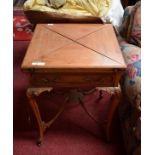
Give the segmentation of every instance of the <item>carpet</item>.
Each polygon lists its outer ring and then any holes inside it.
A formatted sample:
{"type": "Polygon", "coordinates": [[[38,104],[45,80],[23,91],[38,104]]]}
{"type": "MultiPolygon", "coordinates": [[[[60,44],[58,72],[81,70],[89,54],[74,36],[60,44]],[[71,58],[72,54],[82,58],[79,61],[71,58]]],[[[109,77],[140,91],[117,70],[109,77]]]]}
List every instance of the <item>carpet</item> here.
{"type": "Polygon", "coordinates": [[[23,5],[26,0],[14,0],[13,3],[13,39],[14,41],[18,41],[22,40],[24,41],[31,40],[32,36],[32,30],[33,26],[28,20],[25,16],[25,15],[23,11],[23,5]]]}
{"type": "Polygon", "coordinates": [[[32,30],[33,26],[24,15],[18,14],[17,13],[13,15],[13,40],[15,41],[24,40],[22,41],[31,40],[32,36],[32,30]]]}
{"type": "MultiPolygon", "coordinates": [[[[29,41],[14,41],[14,49],[13,47],[14,56],[13,60],[14,64],[14,85],[13,89],[14,93],[13,106],[13,113],[14,117],[13,119],[14,125],[13,148],[14,155],[125,155],[124,145],[119,121],[117,113],[115,115],[111,132],[112,138],[110,143],[105,143],[105,137],[103,131],[100,126],[94,123],[85,113],[79,104],[75,103],[70,104],[62,114],[48,130],[45,135],[44,139],[43,144],[40,148],[35,145],[35,141],[37,136],[37,125],[31,110],[28,103],[25,92],[28,85],[28,79],[26,74],[22,73],[20,67],[29,43],[29,41]]],[[[102,123],[106,115],[107,111],[110,104],[109,103],[111,96],[107,92],[103,92],[104,96],[100,102],[96,102],[99,92],[95,91],[89,95],[85,95],[84,100],[89,110],[95,117],[97,119],[102,123]]],[[[44,120],[48,120],[49,116],[54,115],[56,110],[63,101],[63,96],[59,91],[55,91],[50,93],[44,93],[37,98],[39,106],[42,110],[41,111],[44,120]]]]}

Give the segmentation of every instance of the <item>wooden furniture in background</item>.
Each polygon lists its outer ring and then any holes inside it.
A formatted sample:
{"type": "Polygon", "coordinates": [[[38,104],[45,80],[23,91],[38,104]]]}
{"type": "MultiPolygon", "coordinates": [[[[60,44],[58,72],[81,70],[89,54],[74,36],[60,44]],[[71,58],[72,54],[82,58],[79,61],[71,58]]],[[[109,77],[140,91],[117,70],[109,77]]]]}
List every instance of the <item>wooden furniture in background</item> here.
{"type": "Polygon", "coordinates": [[[128,7],[129,0],[121,0],[121,2],[124,9],[127,5],[128,7]]]}
{"type": "Polygon", "coordinates": [[[137,2],[141,0],[121,0],[121,1],[123,8],[127,8],[125,7],[129,6],[133,5],[137,2]]]}
{"type": "Polygon", "coordinates": [[[84,16],[86,15],[82,16],[83,15],[79,16],[76,16],[68,14],[52,12],[42,11],[30,10],[26,10],[28,11],[24,11],[25,16],[28,18],[31,23],[35,25],[39,23],[103,23],[103,20],[102,22],[101,18],[93,16],[84,16]]]}
{"type": "MultiPolygon", "coordinates": [[[[42,141],[44,132],[56,119],[63,111],[66,105],[73,97],[77,99],[85,111],[91,118],[97,122],[89,112],[84,104],[83,99],[83,95],[80,89],[87,87],[112,87],[113,98],[110,109],[107,122],[105,129],[107,138],[109,141],[109,132],[114,113],[118,105],[120,96],[120,89],[118,86],[120,78],[126,66],[115,35],[114,30],[111,24],[43,24],[37,25],[35,30],[30,44],[22,64],[22,70],[29,74],[30,80],[30,85],[27,91],[27,95],[29,99],[30,104],[34,113],[38,123],[40,136],[38,143],[39,145],[42,141]],[[34,96],[39,94],[45,91],[50,91],[54,88],[65,88],[69,92],[65,98],[64,102],[55,117],[48,122],[44,122],[41,117],[40,112],[34,96]]],[[[100,98],[103,96],[100,94],[100,98]]]]}

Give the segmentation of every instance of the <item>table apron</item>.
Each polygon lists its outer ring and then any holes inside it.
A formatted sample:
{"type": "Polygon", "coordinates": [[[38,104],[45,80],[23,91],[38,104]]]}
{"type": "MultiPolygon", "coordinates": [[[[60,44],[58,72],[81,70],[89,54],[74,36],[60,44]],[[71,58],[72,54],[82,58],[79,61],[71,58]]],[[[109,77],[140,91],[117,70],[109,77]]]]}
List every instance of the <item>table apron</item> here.
{"type": "Polygon", "coordinates": [[[117,78],[116,74],[112,73],[102,74],[49,74],[51,73],[46,74],[40,73],[35,73],[37,74],[32,74],[30,77],[30,85],[37,87],[82,87],[89,86],[100,87],[98,86],[107,87],[117,87],[120,78],[117,78]]]}

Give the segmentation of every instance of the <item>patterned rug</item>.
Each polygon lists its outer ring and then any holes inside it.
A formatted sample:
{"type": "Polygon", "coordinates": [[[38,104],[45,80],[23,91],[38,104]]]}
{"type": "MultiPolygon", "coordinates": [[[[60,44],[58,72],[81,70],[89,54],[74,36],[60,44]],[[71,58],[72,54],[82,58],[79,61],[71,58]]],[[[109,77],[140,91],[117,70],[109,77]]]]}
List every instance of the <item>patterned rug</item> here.
{"type": "Polygon", "coordinates": [[[32,36],[32,29],[33,25],[28,21],[24,15],[14,15],[13,20],[13,40],[16,41],[26,41],[31,40],[32,36]]]}

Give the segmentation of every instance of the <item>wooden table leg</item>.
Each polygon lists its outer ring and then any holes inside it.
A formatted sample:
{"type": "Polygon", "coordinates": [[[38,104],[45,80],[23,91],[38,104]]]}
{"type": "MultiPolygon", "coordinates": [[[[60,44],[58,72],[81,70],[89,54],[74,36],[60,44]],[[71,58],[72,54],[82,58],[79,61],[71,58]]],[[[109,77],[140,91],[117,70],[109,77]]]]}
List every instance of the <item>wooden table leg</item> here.
{"type": "Polygon", "coordinates": [[[42,142],[43,138],[43,134],[46,129],[46,125],[45,124],[43,120],[42,122],[42,120],[38,106],[34,96],[37,95],[35,96],[39,96],[42,92],[46,91],[50,91],[53,89],[51,88],[28,88],[26,94],[29,100],[30,105],[32,109],[37,120],[37,121],[39,128],[39,138],[37,142],[37,145],[40,145],[42,142]]]}
{"type": "Polygon", "coordinates": [[[112,96],[111,101],[110,105],[111,103],[108,113],[106,126],[105,128],[106,138],[109,143],[110,139],[110,130],[113,118],[115,112],[118,107],[119,102],[120,104],[121,91],[120,86],[118,87],[106,87],[104,88],[100,87],[96,88],[100,91],[99,95],[99,99],[103,98],[100,96],[102,96],[101,93],[102,95],[101,91],[105,91],[111,94],[112,96]]]}
{"type": "MultiPolygon", "coordinates": [[[[92,116],[87,109],[84,104],[83,99],[83,94],[80,92],[76,90],[71,90],[67,95],[64,102],[60,107],[60,108],[53,118],[50,121],[46,122],[43,121],[37,103],[35,99],[35,96],[39,96],[42,92],[46,91],[50,91],[53,89],[51,88],[28,88],[27,91],[27,96],[29,100],[30,105],[37,120],[38,125],[39,129],[39,140],[37,141],[37,145],[40,146],[42,142],[44,133],[48,127],[50,127],[58,117],[64,110],[69,101],[77,99],[86,113],[88,114],[88,116],[98,124],[101,125],[101,123],[92,116]]],[[[120,101],[120,88],[118,87],[111,88],[96,88],[100,90],[100,94],[102,90],[103,92],[103,90],[107,91],[112,94],[112,98],[111,103],[108,114],[106,126],[105,125],[103,126],[105,129],[107,141],[111,140],[110,139],[110,129],[114,114],[117,108],[120,101]]],[[[101,95],[103,95],[101,93],[100,96],[99,98],[101,99],[101,95]]]]}
{"type": "Polygon", "coordinates": [[[114,93],[112,95],[111,105],[109,109],[107,121],[106,131],[106,135],[107,141],[110,141],[110,130],[113,118],[115,112],[118,107],[118,105],[120,102],[120,96],[121,94],[119,89],[115,89],[114,93]]]}
{"type": "Polygon", "coordinates": [[[66,106],[67,105],[69,100],[66,98],[65,99],[63,103],[60,107],[56,114],[55,115],[51,120],[46,123],[45,122],[46,127],[50,127],[59,116],[64,110],[66,106]]]}
{"type": "Polygon", "coordinates": [[[95,119],[93,115],[89,112],[84,103],[82,98],[79,98],[79,102],[83,109],[90,118],[99,125],[101,125],[101,123],[99,121],[95,119]]]}
{"type": "Polygon", "coordinates": [[[28,88],[27,92],[27,96],[29,100],[30,105],[33,111],[37,121],[39,129],[39,139],[37,141],[37,145],[40,146],[42,142],[44,133],[48,127],[50,127],[58,117],[64,110],[67,103],[68,103],[68,99],[66,98],[64,102],[60,107],[60,108],[56,114],[55,115],[50,121],[46,122],[43,121],[41,116],[40,111],[34,96],[39,96],[42,92],[46,91],[50,91],[53,89],[51,88],[28,88]]]}
{"type": "MultiPolygon", "coordinates": [[[[93,117],[93,116],[87,109],[83,101],[83,98],[85,93],[82,93],[84,92],[77,90],[79,89],[72,89],[67,92],[69,93],[66,93],[66,97],[68,97],[68,99],[70,102],[75,101],[73,102],[77,101],[78,101],[78,102],[82,107],[83,109],[90,118],[98,124],[102,125],[101,124],[101,123],[93,117]]],[[[94,89],[91,90],[94,91],[94,89]]]]}

